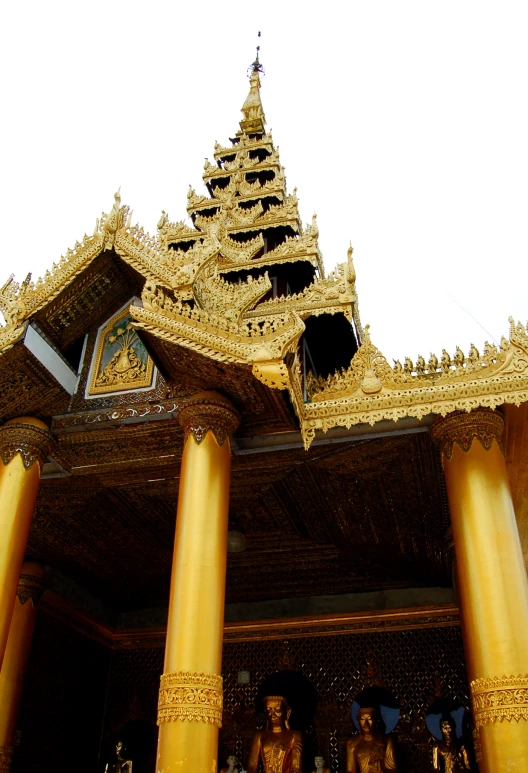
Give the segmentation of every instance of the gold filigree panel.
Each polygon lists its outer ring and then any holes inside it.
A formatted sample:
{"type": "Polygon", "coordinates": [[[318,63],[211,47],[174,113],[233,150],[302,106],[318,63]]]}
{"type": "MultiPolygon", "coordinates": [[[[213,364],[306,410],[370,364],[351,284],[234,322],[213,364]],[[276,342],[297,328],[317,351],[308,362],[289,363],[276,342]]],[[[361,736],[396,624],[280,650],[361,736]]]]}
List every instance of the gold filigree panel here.
{"type": "Polygon", "coordinates": [[[133,325],[133,321],[128,304],[108,321],[99,331],[85,397],[93,397],[105,394],[144,390],[152,388],[155,377],[155,366],[145,347],[133,325]]]}

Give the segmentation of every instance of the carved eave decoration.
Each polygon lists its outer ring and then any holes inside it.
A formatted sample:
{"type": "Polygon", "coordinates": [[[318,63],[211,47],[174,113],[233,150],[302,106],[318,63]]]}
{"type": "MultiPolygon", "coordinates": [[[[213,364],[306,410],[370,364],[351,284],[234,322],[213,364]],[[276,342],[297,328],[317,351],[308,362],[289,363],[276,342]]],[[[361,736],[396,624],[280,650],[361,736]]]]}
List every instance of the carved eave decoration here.
{"type": "MultiPolygon", "coordinates": [[[[199,292],[203,308],[174,300],[152,282],[147,282],[142,295],[143,307],[135,306],[130,308],[137,327],[159,337],[219,361],[251,365],[255,376],[272,388],[286,388],[288,384],[287,371],[283,361],[288,352],[293,350],[304,329],[304,324],[297,314],[289,312],[271,317],[254,318],[249,322],[241,321],[242,306],[227,308],[223,297],[223,280],[215,277],[207,287],[205,281],[199,292]],[[216,311],[209,312],[204,306],[214,309],[216,303],[216,311]]],[[[267,276],[257,282],[248,282],[243,290],[245,303],[253,303],[255,295],[266,293],[270,285],[267,276]]]]}
{"type": "Polygon", "coordinates": [[[392,368],[384,356],[371,341],[367,325],[362,344],[348,369],[334,374],[325,379],[310,376],[306,387],[310,402],[303,402],[300,365],[296,357],[289,370],[290,393],[298,414],[301,418],[301,427],[306,447],[310,445],[317,430],[326,431],[335,426],[348,427],[362,423],[373,424],[382,420],[397,420],[409,416],[421,419],[429,414],[446,415],[455,410],[469,411],[478,407],[496,408],[505,403],[519,405],[528,400],[528,331],[521,322],[517,324],[510,318],[509,340],[503,338],[499,348],[486,342],[482,356],[473,344],[467,358],[458,347],[453,358],[444,350],[440,360],[433,354],[427,364],[420,355],[415,364],[407,357],[403,366],[397,360],[392,368]]]}

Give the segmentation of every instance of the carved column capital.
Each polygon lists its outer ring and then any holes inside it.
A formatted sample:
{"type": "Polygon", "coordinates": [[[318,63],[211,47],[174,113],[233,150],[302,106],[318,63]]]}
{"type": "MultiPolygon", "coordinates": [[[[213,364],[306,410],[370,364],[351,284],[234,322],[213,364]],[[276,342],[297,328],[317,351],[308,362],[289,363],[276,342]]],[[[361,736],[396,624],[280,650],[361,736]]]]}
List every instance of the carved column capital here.
{"type": "Polygon", "coordinates": [[[54,445],[53,437],[44,423],[31,417],[22,417],[6,422],[0,429],[0,457],[3,464],[7,465],[16,455],[20,454],[25,468],[29,469],[37,461],[41,468],[54,445]]]}
{"type": "Polygon", "coordinates": [[[502,440],[504,428],[504,420],[501,414],[488,408],[478,408],[468,413],[456,411],[444,417],[437,417],[433,423],[430,430],[432,439],[440,448],[444,456],[449,460],[452,456],[454,444],[458,444],[464,453],[469,452],[475,439],[479,441],[485,450],[490,450],[492,444],[495,439],[504,454],[502,440]]]}
{"type": "Polygon", "coordinates": [[[24,605],[30,598],[34,607],[36,607],[47,587],[45,576],[45,571],[41,565],[33,563],[23,563],[17,591],[17,595],[21,605],[24,605]]]}
{"type": "Polygon", "coordinates": [[[214,392],[201,392],[185,400],[178,413],[178,419],[184,430],[186,441],[190,433],[198,445],[203,441],[208,431],[212,431],[218,444],[222,445],[232,434],[240,423],[240,417],[237,411],[227,399],[214,392]]]}

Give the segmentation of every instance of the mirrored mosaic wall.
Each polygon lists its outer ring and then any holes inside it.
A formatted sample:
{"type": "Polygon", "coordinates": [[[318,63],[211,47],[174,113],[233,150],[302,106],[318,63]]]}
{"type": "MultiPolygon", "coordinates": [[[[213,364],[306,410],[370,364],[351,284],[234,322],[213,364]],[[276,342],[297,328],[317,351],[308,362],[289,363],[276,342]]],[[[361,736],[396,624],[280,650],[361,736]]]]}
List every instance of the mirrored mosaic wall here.
{"type": "MultiPolygon", "coordinates": [[[[224,645],[224,723],[220,738],[221,767],[228,754],[234,753],[245,765],[253,733],[263,720],[254,711],[259,686],[265,678],[278,671],[296,671],[308,679],[317,693],[317,708],[313,720],[306,728],[306,752],[305,771],[313,770],[313,754],[322,753],[334,773],[345,773],[345,740],[355,732],[350,712],[354,698],[368,685],[379,685],[392,693],[400,706],[400,718],[395,731],[401,757],[401,769],[410,773],[424,773],[431,770],[431,736],[424,721],[432,704],[441,695],[467,708],[469,701],[460,627],[447,626],[410,630],[331,635],[283,640],[267,640],[228,642],[224,645]],[[240,671],[249,671],[249,684],[242,685],[237,682],[240,671]]],[[[132,649],[113,652],[107,697],[101,759],[105,758],[119,734],[125,729],[148,736],[148,726],[155,732],[152,721],[156,714],[157,694],[163,663],[163,649],[132,649]]],[[[154,770],[155,759],[151,748],[145,769],[154,770]]]]}

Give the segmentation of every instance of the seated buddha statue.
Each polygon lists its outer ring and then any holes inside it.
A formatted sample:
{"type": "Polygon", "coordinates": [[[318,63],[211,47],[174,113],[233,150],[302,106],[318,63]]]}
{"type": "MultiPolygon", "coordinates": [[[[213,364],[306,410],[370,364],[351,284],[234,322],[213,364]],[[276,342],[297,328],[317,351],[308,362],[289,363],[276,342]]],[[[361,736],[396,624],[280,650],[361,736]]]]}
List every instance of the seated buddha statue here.
{"type": "Polygon", "coordinates": [[[290,729],[289,722],[291,710],[285,698],[281,696],[268,696],[263,699],[267,723],[266,729],[256,733],[252,742],[247,769],[247,773],[257,773],[260,760],[261,760],[264,773],[302,773],[302,752],[303,746],[302,733],[290,729]]]}
{"type": "Polygon", "coordinates": [[[442,741],[436,743],[433,747],[433,769],[442,773],[462,773],[465,771],[471,771],[471,767],[467,750],[465,746],[457,740],[456,733],[455,724],[451,716],[447,717],[443,717],[440,723],[440,727],[442,735],[442,741]]]}
{"type": "Polygon", "coordinates": [[[398,770],[395,756],[394,741],[390,735],[385,735],[382,729],[380,717],[376,708],[370,707],[365,707],[358,710],[357,717],[359,728],[359,735],[352,739],[347,741],[347,773],[381,773],[398,770]]]}

